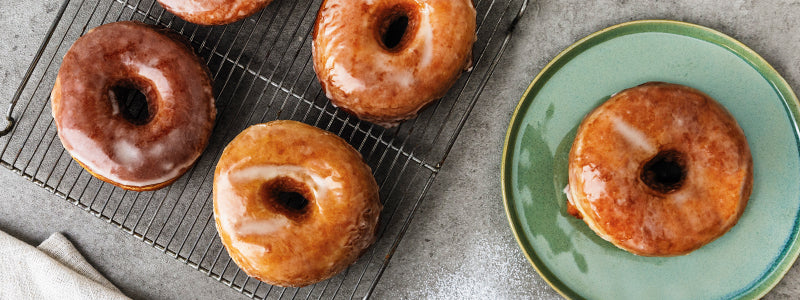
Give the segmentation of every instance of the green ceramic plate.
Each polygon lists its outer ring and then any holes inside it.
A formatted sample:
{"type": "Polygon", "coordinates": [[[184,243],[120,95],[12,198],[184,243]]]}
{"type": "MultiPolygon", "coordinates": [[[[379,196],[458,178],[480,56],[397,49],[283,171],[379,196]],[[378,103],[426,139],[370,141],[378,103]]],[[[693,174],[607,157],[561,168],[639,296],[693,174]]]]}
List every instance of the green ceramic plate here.
{"type": "Polygon", "coordinates": [[[800,159],[798,135],[798,99],[783,78],[757,54],[739,42],[719,32],[696,25],[673,21],[648,20],[625,23],[602,30],[581,40],[558,55],[533,81],[518,105],[509,127],[503,154],[502,182],[505,205],[510,224],[522,249],[535,268],[552,287],[567,298],[625,299],[698,299],[757,298],[769,291],[788,270],[798,255],[798,233],[800,205],[800,159]],[[563,190],[567,183],[567,159],[576,130],[583,116],[616,92],[649,81],[662,81],[682,84],[702,90],[723,104],[734,116],[744,130],[752,151],[754,164],[754,186],[751,199],[739,223],[719,239],[686,256],[665,258],[638,257],[615,247],[597,236],[581,221],[566,214],[563,190]]]}

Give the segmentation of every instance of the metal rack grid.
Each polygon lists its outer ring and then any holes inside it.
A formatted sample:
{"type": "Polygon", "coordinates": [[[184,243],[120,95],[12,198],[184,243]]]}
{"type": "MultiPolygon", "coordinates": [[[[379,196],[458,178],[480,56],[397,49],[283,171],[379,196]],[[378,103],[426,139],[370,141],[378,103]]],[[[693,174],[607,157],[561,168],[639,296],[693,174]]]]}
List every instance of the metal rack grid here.
{"type": "Polygon", "coordinates": [[[311,60],[311,32],[321,0],[277,0],[256,15],[231,25],[208,27],[188,23],[166,12],[154,0],[65,0],[12,100],[7,114],[8,126],[0,132],[0,164],[163,252],[252,298],[340,298],[369,297],[403,236],[417,207],[434,180],[505,48],[515,24],[527,6],[527,0],[473,0],[477,10],[478,38],[473,49],[474,69],[461,76],[446,96],[397,128],[387,129],[357,119],[333,107],[325,97],[316,79],[311,60]],[[334,132],[357,148],[371,167],[379,185],[384,206],[379,227],[379,240],[354,265],[332,279],[305,288],[283,288],[271,286],[247,276],[229,258],[217,235],[213,220],[211,184],[215,164],[226,144],[246,126],[277,119],[294,119],[334,132]],[[137,193],[123,190],[94,178],[73,161],[60,144],[50,111],[49,96],[61,59],[72,43],[89,29],[118,20],[137,20],[171,28],[187,38],[212,71],[218,116],[209,146],[194,166],[174,184],[157,191],[137,193]]]}

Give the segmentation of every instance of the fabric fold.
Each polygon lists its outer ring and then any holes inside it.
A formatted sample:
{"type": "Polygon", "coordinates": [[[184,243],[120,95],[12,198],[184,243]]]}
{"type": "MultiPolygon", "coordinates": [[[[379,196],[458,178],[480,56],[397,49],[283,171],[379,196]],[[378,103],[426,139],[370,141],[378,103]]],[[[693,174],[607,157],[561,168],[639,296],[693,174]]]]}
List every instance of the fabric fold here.
{"type": "Polygon", "coordinates": [[[87,262],[72,244],[61,233],[54,233],[37,247],[29,245],[11,236],[4,232],[0,231],[0,299],[129,299],[87,262]]]}

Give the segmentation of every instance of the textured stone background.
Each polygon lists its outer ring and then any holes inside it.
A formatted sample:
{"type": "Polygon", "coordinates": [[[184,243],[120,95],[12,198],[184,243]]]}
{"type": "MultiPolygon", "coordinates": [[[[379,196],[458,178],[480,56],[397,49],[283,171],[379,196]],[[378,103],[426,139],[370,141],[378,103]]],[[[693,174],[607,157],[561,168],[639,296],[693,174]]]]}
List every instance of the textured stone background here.
{"type": "MultiPolygon", "coordinates": [[[[515,36],[466,125],[443,169],[421,207],[376,291],[377,298],[484,298],[550,299],[559,297],[538,275],[522,255],[507,224],[500,191],[500,160],[506,128],[514,108],[533,77],[559,52],[580,38],[611,25],[636,19],[671,19],[692,22],[721,31],[739,40],[760,54],[778,70],[796,91],[800,86],[800,0],[667,1],[645,0],[575,0],[541,1],[531,0],[531,8],[515,32],[515,36]]],[[[126,293],[135,298],[237,298],[241,295],[158,251],[8,171],[0,169],[0,229],[32,244],[37,244],[54,231],[64,232],[97,268],[126,293]]],[[[0,68],[0,111],[4,111],[61,2],[0,0],[0,68]]],[[[800,295],[800,269],[796,265],[769,295],[767,299],[797,299],[800,295]]],[[[798,184],[796,179],[787,179],[787,184],[798,184]]]]}

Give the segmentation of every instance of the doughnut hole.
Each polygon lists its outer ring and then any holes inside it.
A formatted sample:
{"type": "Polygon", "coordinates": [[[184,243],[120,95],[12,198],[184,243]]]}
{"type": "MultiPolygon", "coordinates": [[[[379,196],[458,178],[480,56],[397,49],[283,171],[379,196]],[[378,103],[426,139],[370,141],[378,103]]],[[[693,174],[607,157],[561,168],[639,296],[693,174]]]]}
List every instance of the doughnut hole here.
{"type": "Polygon", "coordinates": [[[685,180],[687,172],[687,166],[682,153],[675,150],[662,150],[649,160],[643,164],[640,177],[643,183],[656,192],[663,194],[667,194],[678,190],[683,184],[685,180]]]}
{"type": "Polygon", "coordinates": [[[309,206],[314,199],[313,194],[307,185],[289,177],[278,177],[263,184],[261,188],[261,194],[266,204],[274,211],[285,216],[290,220],[300,222],[308,216],[310,211],[309,206]]]}
{"type": "Polygon", "coordinates": [[[417,32],[419,21],[419,9],[416,4],[408,3],[401,3],[395,5],[379,9],[377,14],[376,29],[376,38],[378,42],[386,51],[393,52],[399,52],[406,48],[417,32]]]}
{"type": "Polygon", "coordinates": [[[122,118],[134,125],[144,125],[152,121],[157,107],[153,100],[154,95],[149,95],[145,91],[152,90],[143,83],[132,79],[127,79],[119,81],[111,86],[108,91],[110,100],[112,104],[113,115],[121,115],[122,118]]]}

